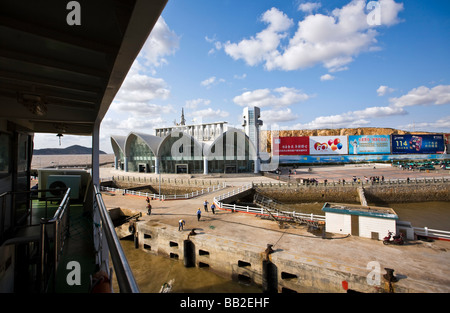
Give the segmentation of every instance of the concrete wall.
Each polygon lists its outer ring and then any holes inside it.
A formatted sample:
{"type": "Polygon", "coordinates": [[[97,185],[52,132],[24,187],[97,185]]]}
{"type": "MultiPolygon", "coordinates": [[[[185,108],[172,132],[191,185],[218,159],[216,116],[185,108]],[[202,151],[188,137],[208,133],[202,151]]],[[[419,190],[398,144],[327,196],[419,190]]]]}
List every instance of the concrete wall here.
{"type": "MultiPolygon", "coordinates": [[[[347,186],[329,184],[325,186],[323,184],[306,186],[299,184],[276,184],[270,185],[266,184],[262,185],[255,184],[255,187],[259,193],[284,203],[319,202],[360,203],[360,198],[357,189],[361,185],[345,185],[347,186]]],[[[378,185],[364,184],[364,194],[369,204],[374,203],[378,204],[393,203],[421,202],[428,201],[450,201],[450,183],[433,183],[431,180],[426,183],[412,181],[408,184],[404,183],[400,184],[382,184],[378,185]]]]}
{"type": "Polygon", "coordinates": [[[325,212],[325,216],[326,220],[325,227],[326,232],[341,234],[351,234],[351,215],[347,214],[342,214],[327,212],[325,212]]]}
{"type": "Polygon", "coordinates": [[[326,202],[349,203],[360,203],[359,196],[355,187],[333,186],[300,186],[274,185],[271,187],[266,186],[264,187],[257,187],[257,192],[286,204],[291,203],[314,202],[326,202]]]}
{"type": "MultiPolygon", "coordinates": [[[[136,235],[138,242],[138,247],[151,254],[161,255],[184,262],[185,266],[194,266],[210,270],[223,277],[244,283],[255,284],[268,291],[281,292],[345,292],[342,286],[343,281],[348,282],[349,288],[361,292],[386,292],[385,286],[369,286],[366,281],[367,269],[360,269],[342,264],[329,262],[312,257],[296,255],[285,251],[276,251],[266,257],[264,244],[248,244],[231,240],[222,237],[201,233],[188,237],[188,231],[179,232],[176,228],[157,223],[147,224],[138,222],[136,235]]],[[[397,289],[398,293],[403,291],[397,289]]]]}
{"type": "MultiPolygon", "coordinates": [[[[387,235],[388,231],[396,233],[396,220],[392,219],[370,217],[366,216],[358,216],[359,230],[359,237],[372,238],[372,232],[378,233],[378,239],[381,240],[387,235]]],[[[351,214],[344,214],[325,212],[326,221],[325,228],[326,232],[341,234],[351,234],[352,230],[351,225],[351,214]]]]}
{"type": "Polygon", "coordinates": [[[450,201],[450,184],[446,183],[416,183],[412,182],[408,184],[394,185],[364,186],[365,197],[369,203],[401,203],[414,202],[437,201],[450,201]]]}
{"type": "Polygon", "coordinates": [[[396,220],[392,219],[378,218],[363,216],[359,216],[359,236],[361,237],[372,238],[372,232],[378,233],[378,239],[381,240],[387,235],[389,231],[396,233],[396,220]]]}

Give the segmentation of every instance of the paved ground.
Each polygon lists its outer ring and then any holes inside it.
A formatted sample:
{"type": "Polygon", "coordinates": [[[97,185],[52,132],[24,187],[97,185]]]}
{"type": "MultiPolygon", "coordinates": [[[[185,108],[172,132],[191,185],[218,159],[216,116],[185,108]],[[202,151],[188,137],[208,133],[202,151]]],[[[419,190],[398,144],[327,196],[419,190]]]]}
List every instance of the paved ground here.
{"type": "MultiPolygon", "coordinates": [[[[425,292],[450,292],[450,242],[438,241],[433,242],[411,241],[403,246],[384,246],[381,241],[374,241],[369,239],[354,237],[343,237],[335,236],[331,239],[324,239],[307,231],[306,227],[298,226],[280,229],[275,222],[259,219],[252,215],[219,211],[214,215],[210,212],[204,213],[202,204],[205,199],[212,203],[213,197],[234,189],[231,187],[196,199],[170,201],[152,201],[153,210],[151,216],[145,215],[145,199],[141,197],[104,194],[103,198],[108,208],[117,207],[134,209],[143,212],[143,220],[166,224],[177,229],[177,221],[181,218],[186,220],[185,232],[189,232],[193,228],[200,229],[200,234],[209,234],[219,236],[235,241],[257,245],[263,252],[267,244],[274,244],[274,250],[279,253],[287,253],[304,258],[309,262],[362,275],[368,274],[367,264],[372,261],[379,261],[382,271],[386,267],[393,268],[400,279],[399,284],[425,292]],[[200,206],[203,210],[201,221],[197,221],[196,212],[200,206]]],[[[314,168],[315,175],[320,174],[328,178],[337,173],[351,176],[356,175],[363,176],[369,174],[370,169],[334,167],[314,168]]],[[[267,177],[255,177],[233,178],[216,178],[226,180],[230,185],[237,186],[253,180],[268,179],[267,177]]],[[[404,171],[393,169],[383,169],[385,178],[405,178],[405,176],[397,177],[404,171]]],[[[431,174],[414,172],[410,177],[414,175],[426,175],[431,174]]],[[[111,174],[111,170],[102,174],[111,174]]]]}

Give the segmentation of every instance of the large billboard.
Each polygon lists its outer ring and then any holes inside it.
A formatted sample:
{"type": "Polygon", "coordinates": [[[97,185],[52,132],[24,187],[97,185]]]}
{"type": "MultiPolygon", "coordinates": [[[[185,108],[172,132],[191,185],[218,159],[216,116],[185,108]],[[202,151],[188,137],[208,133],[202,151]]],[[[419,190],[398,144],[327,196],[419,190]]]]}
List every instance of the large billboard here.
{"type": "Polygon", "coordinates": [[[349,155],[358,154],[383,154],[390,153],[391,146],[390,141],[390,135],[359,135],[361,136],[354,135],[350,135],[349,138],[349,155]]]}
{"type": "Polygon", "coordinates": [[[392,141],[391,139],[392,149],[392,154],[430,154],[443,153],[445,148],[444,145],[444,135],[392,135],[392,141]]]}
{"type": "Polygon", "coordinates": [[[302,136],[304,137],[274,137],[273,152],[276,155],[309,155],[309,137],[302,136]]]}
{"type": "Polygon", "coordinates": [[[309,136],[309,151],[311,155],[334,155],[338,154],[340,155],[344,155],[348,154],[348,143],[347,136],[309,136]]]}

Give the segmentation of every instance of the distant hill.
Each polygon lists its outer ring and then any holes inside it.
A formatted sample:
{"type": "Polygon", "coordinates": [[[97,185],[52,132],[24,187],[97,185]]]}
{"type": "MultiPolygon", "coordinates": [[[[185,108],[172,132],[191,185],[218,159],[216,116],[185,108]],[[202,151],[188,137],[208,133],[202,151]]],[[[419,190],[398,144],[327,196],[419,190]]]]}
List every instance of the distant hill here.
{"type": "MultiPolygon", "coordinates": [[[[65,148],[53,148],[35,149],[33,152],[34,155],[74,155],[87,154],[91,154],[92,148],[90,148],[78,145],[72,145],[72,146],[65,148]]],[[[98,153],[102,154],[106,154],[103,150],[98,153]]]]}

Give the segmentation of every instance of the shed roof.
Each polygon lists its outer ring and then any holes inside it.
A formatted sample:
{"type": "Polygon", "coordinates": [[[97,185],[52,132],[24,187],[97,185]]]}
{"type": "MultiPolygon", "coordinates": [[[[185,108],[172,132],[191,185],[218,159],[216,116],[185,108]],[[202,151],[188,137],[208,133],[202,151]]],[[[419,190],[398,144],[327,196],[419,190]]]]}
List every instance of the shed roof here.
{"type": "Polygon", "coordinates": [[[326,202],[322,209],[325,212],[354,215],[365,216],[380,218],[394,219],[398,219],[398,216],[395,211],[391,208],[386,207],[368,206],[357,205],[353,204],[331,203],[326,202]]]}

